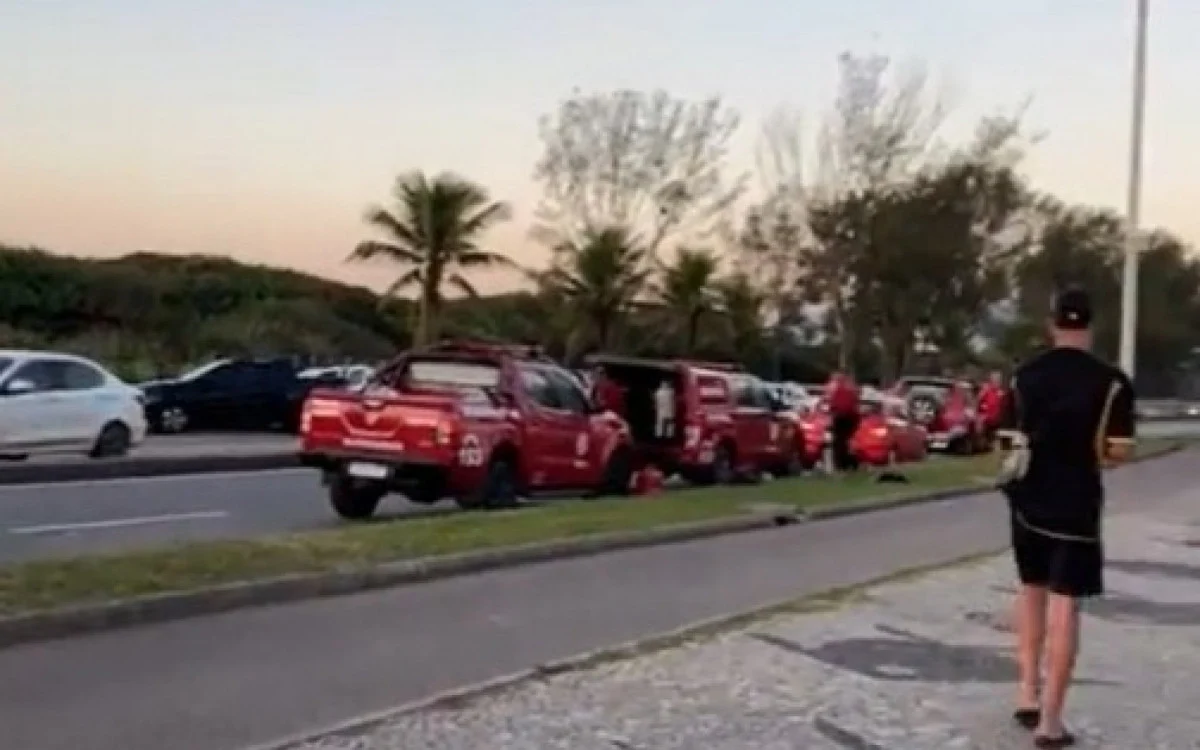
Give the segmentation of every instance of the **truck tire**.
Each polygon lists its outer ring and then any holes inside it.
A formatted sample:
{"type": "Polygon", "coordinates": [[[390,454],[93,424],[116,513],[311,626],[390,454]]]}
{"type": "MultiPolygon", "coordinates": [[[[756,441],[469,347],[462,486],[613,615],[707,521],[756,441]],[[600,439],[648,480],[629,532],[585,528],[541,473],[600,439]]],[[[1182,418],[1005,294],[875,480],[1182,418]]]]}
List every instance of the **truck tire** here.
{"type": "Polygon", "coordinates": [[[596,495],[601,496],[623,496],[629,494],[633,471],[633,455],[627,446],[621,446],[614,449],[607,462],[601,482],[596,495]]]}
{"type": "Polygon", "coordinates": [[[457,497],[456,502],[462,510],[486,510],[516,507],[518,501],[516,467],[515,463],[505,456],[494,456],[490,462],[485,477],[475,492],[457,497]]]}
{"type": "Polygon", "coordinates": [[[694,483],[707,486],[715,484],[722,485],[734,483],[737,478],[734,450],[730,442],[726,440],[718,444],[715,449],[712,464],[694,473],[694,483]]]}
{"type": "Polygon", "coordinates": [[[359,483],[347,477],[335,476],[329,483],[329,498],[332,507],[341,518],[348,520],[365,520],[371,518],[387,490],[382,486],[368,483],[359,483]]]}

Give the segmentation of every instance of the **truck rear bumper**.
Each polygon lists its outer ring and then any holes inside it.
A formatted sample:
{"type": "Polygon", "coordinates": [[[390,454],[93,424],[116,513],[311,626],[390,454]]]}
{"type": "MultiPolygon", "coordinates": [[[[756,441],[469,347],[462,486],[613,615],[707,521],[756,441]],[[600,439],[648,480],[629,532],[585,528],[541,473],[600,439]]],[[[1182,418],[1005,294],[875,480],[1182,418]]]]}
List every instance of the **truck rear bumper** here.
{"type": "Polygon", "coordinates": [[[451,474],[450,467],[438,463],[401,456],[376,454],[353,453],[331,450],[327,451],[300,451],[297,455],[301,465],[317,469],[328,475],[342,475],[369,482],[379,482],[397,490],[420,483],[434,483],[447,489],[447,479],[451,474]]]}

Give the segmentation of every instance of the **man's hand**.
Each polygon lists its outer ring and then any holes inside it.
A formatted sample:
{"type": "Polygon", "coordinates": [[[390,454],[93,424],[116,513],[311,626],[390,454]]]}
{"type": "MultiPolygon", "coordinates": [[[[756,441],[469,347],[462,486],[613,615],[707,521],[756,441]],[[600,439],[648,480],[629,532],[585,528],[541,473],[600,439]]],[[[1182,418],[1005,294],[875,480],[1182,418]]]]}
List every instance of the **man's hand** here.
{"type": "Polygon", "coordinates": [[[1103,461],[1105,466],[1116,466],[1125,463],[1133,457],[1135,445],[1135,440],[1127,438],[1115,438],[1111,437],[1106,439],[1103,461]]]}

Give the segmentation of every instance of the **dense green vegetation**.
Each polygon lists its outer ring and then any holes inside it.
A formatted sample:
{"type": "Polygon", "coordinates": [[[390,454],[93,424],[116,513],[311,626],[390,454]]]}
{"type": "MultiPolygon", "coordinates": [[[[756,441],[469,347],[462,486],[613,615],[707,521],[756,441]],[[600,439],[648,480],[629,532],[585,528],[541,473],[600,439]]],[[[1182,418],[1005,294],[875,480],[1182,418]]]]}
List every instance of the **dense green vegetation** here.
{"type": "Polygon", "coordinates": [[[390,356],[405,340],[410,305],[402,302],[381,307],[379,298],[372,292],[289,271],[241,264],[225,258],[137,254],[114,260],[88,260],[53,255],[39,250],[0,247],[0,346],[53,347],[88,354],[108,363],[128,377],[145,378],[218,355],[300,353],[326,358],[390,356]]]}
{"type": "MultiPolygon", "coordinates": [[[[544,150],[534,170],[543,192],[533,236],[549,252],[546,265],[526,270],[526,292],[481,297],[470,278],[474,269],[515,265],[487,245],[487,230],[511,215],[508,206],[465,177],[406,173],[397,179],[390,203],[367,210],[368,236],[344,249],[350,259],[386,259],[398,268],[385,296],[288,271],[243,265],[226,259],[137,255],[110,261],[79,260],[28,250],[0,249],[0,345],[51,345],[94,355],[136,378],[223,353],[293,353],[325,359],[378,359],[412,343],[450,335],[537,342],[569,360],[596,349],[741,361],[762,373],[810,381],[837,365],[883,381],[910,370],[1002,367],[1041,345],[1051,293],[1066,284],[1084,284],[1099,301],[1098,351],[1109,358],[1116,356],[1122,252],[1131,239],[1120,216],[1111,210],[1072,206],[1033,188],[1019,171],[1024,154],[1038,142],[1023,125],[1023,108],[979,120],[973,137],[956,144],[943,133],[947,113],[917,75],[897,75],[884,57],[842,55],[838,92],[811,145],[796,122],[779,115],[765,124],[758,175],[737,174],[727,158],[740,118],[720,100],[687,101],[659,92],[618,91],[575,95],[539,123],[544,150]]],[[[1200,263],[1181,241],[1161,229],[1132,237],[1141,249],[1138,384],[1146,395],[1169,394],[1193,380],[1193,350],[1200,342],[1200,263]]]]}

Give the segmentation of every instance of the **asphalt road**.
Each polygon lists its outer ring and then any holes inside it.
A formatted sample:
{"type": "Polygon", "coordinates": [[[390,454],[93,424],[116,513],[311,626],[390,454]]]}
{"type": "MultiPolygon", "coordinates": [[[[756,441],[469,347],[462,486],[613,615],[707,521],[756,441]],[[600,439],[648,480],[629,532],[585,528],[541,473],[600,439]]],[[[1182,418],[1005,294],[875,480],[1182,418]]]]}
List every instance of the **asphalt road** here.
{"type": "MultiPolygon", "coordinates": [[[[328,506],[316,472],[305,468],[273,471],[137,478],[0,487],[0,563],[168,545],[188,541],[251,537],[266,534],[336,527],[340,523],[328,506]]],[[[165,446],[154,450],[258,450],[283,443],[279,436],[201,436],[162,439],[165,446]]],[[[1144,435],[1195,434],[1200,427],[1197,422],[1143,424],[1144,435]]],[[[410,515],[429,511],[428,507],[409,504],[401,496],[393,496],[381,508],[381,517],[410,515]]],[[[453,509],[452,503],[442,503],[437,509],[453,509]]]]}
{"type": "MultiPolygon", "coordinates": [[[[6,746],[26,750],[233,750],[373,712],[438,691],[730,612],[877,577],[904,567],[939,562],[1004,544],[1007,523],[1001,499],[988,495],[773,530],[531,566],[346,597],[249,610],[0,651],[0,721],[6,746]]],[[[1194,508],[1196,451],[1126,468],[1110,477],[1110,498],[1116,512],[1142,505],[1194,508]]]]}

